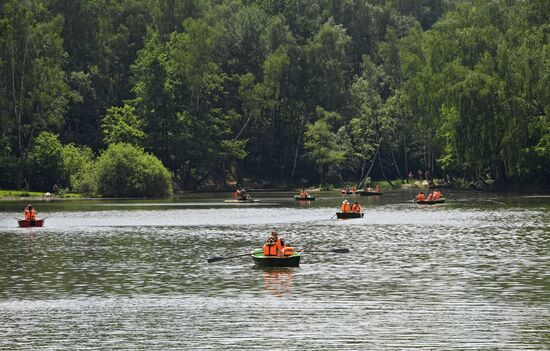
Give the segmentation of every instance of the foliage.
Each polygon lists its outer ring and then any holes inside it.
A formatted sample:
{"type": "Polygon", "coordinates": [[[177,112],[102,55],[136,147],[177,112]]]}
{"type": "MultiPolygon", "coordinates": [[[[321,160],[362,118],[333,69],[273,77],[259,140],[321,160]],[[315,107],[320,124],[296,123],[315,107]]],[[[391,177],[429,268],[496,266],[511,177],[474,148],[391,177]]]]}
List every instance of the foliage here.
{"type": "Polygon", "coordinates": [[[64,177],[63,170],[63,148],[57,135],[49,132],[43,132],[36,138],[29,160],[29,166],[31,170],[31,181],[34,189],[41,191],[52,191],[54,184],[60,184],[64,177]]]}
{"type": "Polygon", "coordinates": [[[94,167],[97,179],[97,190],[100,195],[109,197],[116,197],[167,196],[172,194],[172,186],[169,172],[156,157],[150,154],[146,153],[141,149],[129,144],[111,144],[98,158],[95,163],[94,167]]]}
{"type": "Polygon", "coordinates": [[[411,170],[428,170],[435,176],[451,175],[475,181],[488,175],[498,183],[533,184],[550,187],[550,52],[549,1],[534,0],[413,0],[279,1],[203,0],[123,0],[109,1],[87,0],[4,0],[0,6],[0,186],[51,190],[52,184],[93,193],[99,191],[92,155],[120,142],[144,148],[167,166],[178,189],[192,189],[208,184],[226,187],[226,179],[296,183],[356,182],[368,176],[375,180],[401,178],[411,170]]]}
{"type": "Polygon", "coordinates": [[[107,144],[126,143],[139,146],[146,135],[140,130],[141,122],[135,112],[136,111],[134,107],[125,104],[123,107],[112,107],[107,110],[107,114],[103,119],[102,125],[104,137],[104,142],[107,144]]]}

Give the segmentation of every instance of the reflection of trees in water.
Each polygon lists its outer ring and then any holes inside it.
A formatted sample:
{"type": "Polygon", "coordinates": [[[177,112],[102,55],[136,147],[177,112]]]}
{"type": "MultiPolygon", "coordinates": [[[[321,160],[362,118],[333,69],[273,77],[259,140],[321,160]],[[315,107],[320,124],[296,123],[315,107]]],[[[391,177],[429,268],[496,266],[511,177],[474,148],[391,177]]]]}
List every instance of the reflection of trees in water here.
{"type": "Polygon", "coordinates": [[[290,269],[280,269],[278,270],[264,270],[263,276],[264,278],[264,289],[268,292],[276,296],[282,296],[290,292],[292,287],[292,279],[293,271],[290,269]]]}

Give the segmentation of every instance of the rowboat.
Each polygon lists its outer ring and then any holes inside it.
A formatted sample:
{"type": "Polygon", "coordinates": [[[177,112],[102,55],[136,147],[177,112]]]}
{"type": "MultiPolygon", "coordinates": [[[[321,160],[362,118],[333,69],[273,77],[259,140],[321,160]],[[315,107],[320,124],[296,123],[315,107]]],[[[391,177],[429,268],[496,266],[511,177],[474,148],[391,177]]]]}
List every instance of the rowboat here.
{"type": "Polygon", "coordinates": [[[360,190],[356,192],[361,196],[376,196],[383,195],[383,192],[370,191],[360,190]]]}
{"type": "Polygon", "coordinates": [[[439,198],[441,199],[433,200],[422,200],[424,201],[413,200],[418,204],[425,204],[430,205],[435,204],[444,203],[446,199],[444,198],[439,198]]]}
{"type": "Polygon", "coordinates": [[[256,266],[264,268],[273,267],[298,267],[299,265],[301,254],[299,253],[295,253],[291,256],[286,257],[268,256],[264,256],[263,252],[258,252],[250,254],[256,266]]]}
{"type": "Polygon", "coordinates": [[[24,220],[18,220],[19,227],[25,227],[23,228],[34,227],[42,227],[44,223],[45,219],[46,218],[41,218],[43,219],[32,220],[28,220],[22,219],[24,220]]]}
{"type": "Polygon", "coordinates": [[[359,218],[363,218],[364,214],[364,212],[359,213],[355,212],[337,212],[336,215],[338,219],[348,219],[359,218]]]}
{"type": "Polygon", "coordinates": [[[310,201],[316,200],[317,199],[313,196],[309,195],[306,197],[302,197],[299,195],[294,195],[294,198],[295,200],[310,201]]]}
{"type": "Polygon", "coordinates": [[[245,199],[238,199],[224,200],[225,203],[252,203],[258,202],[262,201],[260,200],[249,198],[245,199]]]}

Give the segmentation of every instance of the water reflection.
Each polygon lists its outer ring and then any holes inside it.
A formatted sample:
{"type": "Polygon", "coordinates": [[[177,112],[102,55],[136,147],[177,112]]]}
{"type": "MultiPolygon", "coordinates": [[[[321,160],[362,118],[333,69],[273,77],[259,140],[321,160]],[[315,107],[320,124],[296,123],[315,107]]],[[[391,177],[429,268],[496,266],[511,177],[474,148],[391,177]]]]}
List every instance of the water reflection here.
{"type": "Polygon", "coordinates": [[[264,290],[270,294],[278,297],[282,297],[290,293],[292,289],[292,278],[294,269],[290,268],[263,268],[263,274],[264,290]]]}

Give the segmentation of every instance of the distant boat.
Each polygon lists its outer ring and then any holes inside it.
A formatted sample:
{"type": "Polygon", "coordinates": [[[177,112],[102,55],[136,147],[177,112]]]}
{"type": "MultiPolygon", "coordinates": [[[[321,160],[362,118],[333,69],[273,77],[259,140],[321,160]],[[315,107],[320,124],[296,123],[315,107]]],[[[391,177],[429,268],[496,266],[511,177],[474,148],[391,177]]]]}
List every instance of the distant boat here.
{"type": "Polygon", "coordinates": [[[309,201],[317,200],[316,199],[314,196],[308,195],[305,197],[303,197],[299,195],[294,195],[294,199],[296,200],[309,201]]]}
{"type": "Polygon", "coordinates": [[[44,223],[45,219],[45,218],[41,219],[33,220],[29,220],[21,219],[23,220],[18,220],[19,227],[27,228],[30,227],[42,227],[44,223]]]}
{"type": "Polygon", "coordinates": [[[341,192],[341,194],[347,194],[345,195],[355,194],[356,192],[352,190],[346,189],[342,189],[341,192]]]}
{"type": "Polygon", "coordinates": [[[259,267],[265,268],[274,267],[297,267],[299,266],[301,254],[299,253],[295,253],[291,256],[286,257],[268,256],[264,256],[263,252],[258,252],[251,255],[255,265],[259,267]]]}
{"type": "Polygon", "coordinates": [[[355,212],[336,212],[336,215],[338,219],[344,219],[363,218],[364,216],[364,212],[359,213],[355,212]]]}

